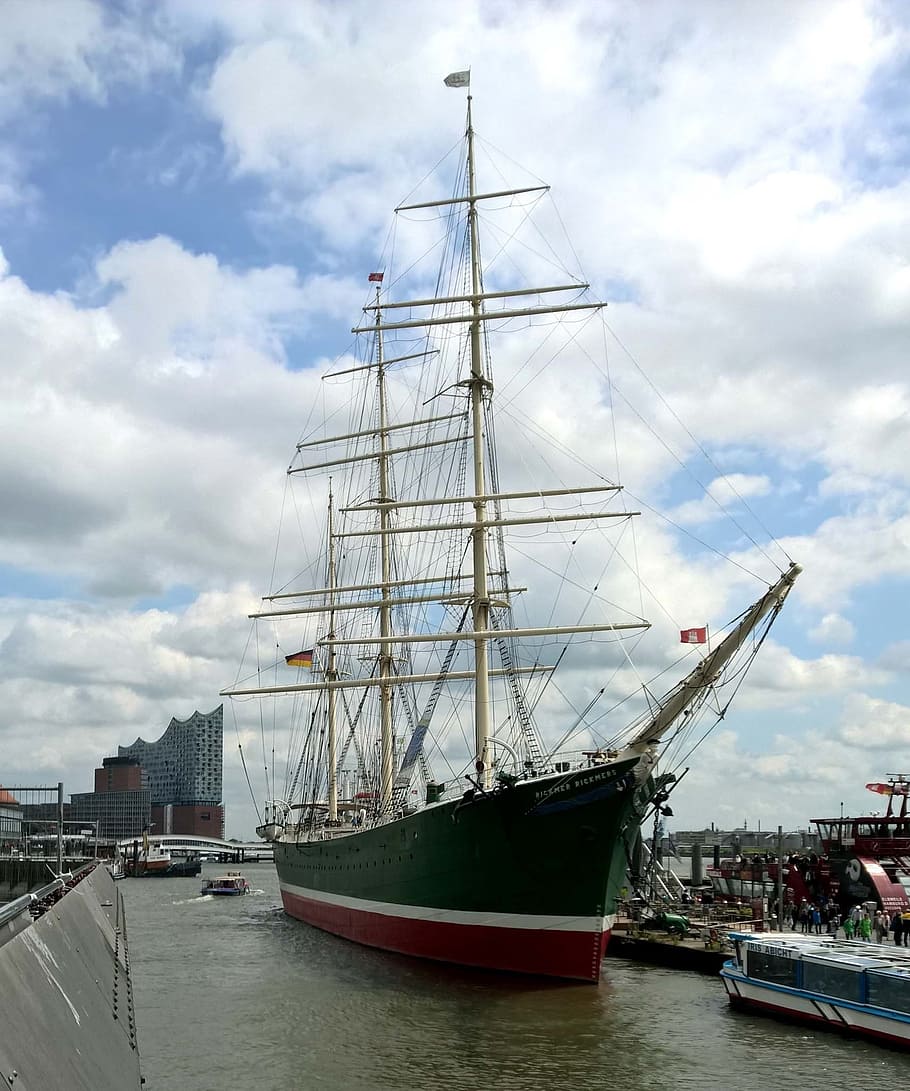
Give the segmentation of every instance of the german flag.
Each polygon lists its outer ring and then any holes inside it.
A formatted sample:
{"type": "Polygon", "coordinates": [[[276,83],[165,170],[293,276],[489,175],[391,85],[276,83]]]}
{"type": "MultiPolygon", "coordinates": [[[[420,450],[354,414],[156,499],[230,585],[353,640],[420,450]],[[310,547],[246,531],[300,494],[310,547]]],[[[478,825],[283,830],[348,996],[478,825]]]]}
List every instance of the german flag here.
{"type": "Polygon", "coordinates": [[[288,666],[312,669],[314,652],[312,648],[308,650],[303,650],[285,657],[285,661],[288,666]]]}

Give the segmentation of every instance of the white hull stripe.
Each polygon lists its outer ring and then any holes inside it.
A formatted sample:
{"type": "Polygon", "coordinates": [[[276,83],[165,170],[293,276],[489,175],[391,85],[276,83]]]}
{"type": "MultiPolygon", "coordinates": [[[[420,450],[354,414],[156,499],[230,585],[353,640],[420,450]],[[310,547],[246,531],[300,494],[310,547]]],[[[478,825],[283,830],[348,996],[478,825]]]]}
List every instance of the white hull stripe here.
{"type": "Polygon", "coordinates": [[[601,933],[612,928],[616,916],[569,917],[552,915],[501,913],[490,911],[464,911],[376,901],[312,890],[280,881],[280,889],[290,895],[345,909],[407,919],[474,926],[553,931],[601,933]]]}

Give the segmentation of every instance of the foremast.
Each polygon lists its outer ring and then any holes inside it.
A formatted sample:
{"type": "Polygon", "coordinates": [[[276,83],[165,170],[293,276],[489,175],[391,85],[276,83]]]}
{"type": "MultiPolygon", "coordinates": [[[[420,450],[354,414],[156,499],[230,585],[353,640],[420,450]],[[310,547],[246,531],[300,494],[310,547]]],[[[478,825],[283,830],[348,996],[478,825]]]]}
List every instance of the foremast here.
{"type": "Polygon", "coordinates": [[[382,314],[380,306],[380,285],[376,286],[376,348],[379,450],[378,462],[379,482],[379,528],[381,589],[379,610],[381,643],[379,648],[380,708],[380,807],[384,814],[391,806],[394,774],[393,767],[392,685],[392,660],[391,541],[389,529],[391,495],[389,487],[388,418],[386,395],[386,382],[382,335],[382,314]]]}
{"type": "MultiPolygon", "coordinates": [[[[338,817],[337,748],[337,690],[330,687],[327,692],[327,770],[328,792],[328,820],[334,823],[338,817]]],[[[334,532],[334,501],[330,480],[327,517],[328,549],[327,582],[328,590],[328,635],[331,640],[335,638],[335,589],[337,577],[334,532]]],[[[338,677],[335,645],[330,643],[328,647],[328,660],[325,675],[327,682],[334,682],[338,677]]]]}

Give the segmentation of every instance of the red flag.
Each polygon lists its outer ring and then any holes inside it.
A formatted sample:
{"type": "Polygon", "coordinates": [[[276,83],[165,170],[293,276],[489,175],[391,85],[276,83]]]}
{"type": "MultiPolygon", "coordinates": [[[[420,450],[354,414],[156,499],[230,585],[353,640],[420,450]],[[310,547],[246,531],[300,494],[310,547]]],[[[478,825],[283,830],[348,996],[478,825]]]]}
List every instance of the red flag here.
{"type": "Polygon", "coordinates": [[[680,631],[680,643],[702,644],[707,642],[707,627],[701,627],[697,628],[691,628],[680,631]]]}
{"type": "Polygon", "coordinates": [[[884,795],[907,795],[909,785],[902,783],[868,783],[864,786],[869,790],[884,795]]]}
{"type": "Polygon", "coordinates": [[[382,283],[384,274],[382,272],[374,272],[369,274],[368,279],[369,282],[373,282],[382,283]]]}

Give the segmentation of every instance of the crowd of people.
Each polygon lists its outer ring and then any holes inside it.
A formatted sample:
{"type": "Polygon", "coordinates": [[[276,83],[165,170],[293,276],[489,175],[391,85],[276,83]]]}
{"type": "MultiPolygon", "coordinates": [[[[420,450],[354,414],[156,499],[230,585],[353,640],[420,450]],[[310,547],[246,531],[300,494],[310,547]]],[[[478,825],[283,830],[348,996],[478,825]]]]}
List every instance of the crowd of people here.
{"type": "Polygon", "coordinates": [[[896,911],[892,914],[882,910],[872,910],[866,905],[854,905],[842,920],[836,903],[829,901],[810,902],[806,899],[785,908],[785,921],[793,931],[815,934],[843,935],[847,939],[858,939],[870,942],[885,943],[891,938],[896,946],[910,946],[910,911],[896,911]]]}

